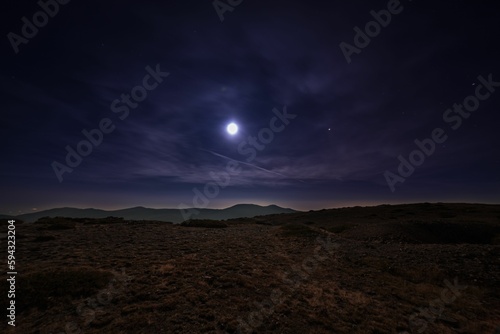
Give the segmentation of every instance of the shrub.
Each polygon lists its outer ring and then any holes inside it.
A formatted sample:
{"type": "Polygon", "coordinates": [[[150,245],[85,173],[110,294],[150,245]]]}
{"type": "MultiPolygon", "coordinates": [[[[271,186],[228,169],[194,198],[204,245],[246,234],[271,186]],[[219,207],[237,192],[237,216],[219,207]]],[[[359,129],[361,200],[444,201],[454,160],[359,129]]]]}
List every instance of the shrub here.
{"type": "MultiPolygon", "coordinates": [[[[19,312],[32,308],[46,309],[48,307],[64,302],[68,302],[72,299],[87,297],[95,294],[109,283],[113,275],[111,273],[88,268],[81,268],[63,269],[55,268],[57,269],[46,270],[24,275],[19,275],[16,280],[16,307],[19,312]]],[[[7,283],[4,279],[0,284],[2,291],[8,291],[7,283]]]]}
{"type": "Polygon", "coordinates": [[[203,219],[205,220],[189,220],[182,223],[181,224],[182,226],[191,227],[212,228],[224,228],[228,227],[228,225],[224,223],[219,221],[213,220],[203,219]]]}
{"type": "Polygon", "coordinates": [[[34,224],[40,224],[45,225],[39,229],[48,230],[62,230],[73,229],[76,227],[76,223],[72,218],[58,217],[53,218],[49,217],[42,217],[37,220],[34,224]]]}
{"type": "Polygon", "coordinates": [[[325,227],[324,229],[330,232],[335,233],[341,233],[351,228],[347,225],[340,225],[338,226],[333,226],[325,227]]]}
{"type": "Polygon", "coordinates": [[[320,234],[309,227],[303,224],[297,223],[290,223],[285,225],[281,226],[281,230],[283,231],[283,235],[288,236],[294,237],[298,237],[313,238],[320,234]]]}
{"type": "Polygon", "coordinates": [[[53,236],[48,235],[46,236],[38,236],[32,241],[35,242],[44,242],[53,240],[57,239],[53,236]]]}

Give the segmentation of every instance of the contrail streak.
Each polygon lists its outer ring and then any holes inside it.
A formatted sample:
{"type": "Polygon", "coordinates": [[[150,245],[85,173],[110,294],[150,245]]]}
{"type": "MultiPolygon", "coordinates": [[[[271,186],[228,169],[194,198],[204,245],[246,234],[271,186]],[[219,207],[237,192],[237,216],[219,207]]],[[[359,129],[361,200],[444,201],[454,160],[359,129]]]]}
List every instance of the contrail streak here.
{"type": "MultiPolygon", "coordinates": [[[[291,178],[283,174],[266,169],[246,162],[237,160],[226,156],[215,152],[210,150],[203,149],[199,149],[205,151],[214,155],[228,160],[237,162],[242,164],[247,165],[266,172],[273,174],[278,175],[285,178],[291,178]]],[[[304,182],[300,180],[299,180],[297,181],[304,182]]]]}

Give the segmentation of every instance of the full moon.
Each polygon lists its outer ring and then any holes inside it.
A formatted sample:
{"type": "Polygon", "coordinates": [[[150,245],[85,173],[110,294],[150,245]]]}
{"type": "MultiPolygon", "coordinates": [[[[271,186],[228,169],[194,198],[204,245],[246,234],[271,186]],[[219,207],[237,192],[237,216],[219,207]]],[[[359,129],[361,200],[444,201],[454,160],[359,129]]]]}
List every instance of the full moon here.
{"type": "Polygon", "coordinates": [[[228,124],[226,129],[227,131],[230,135],[234,135],[238,132],[238,128],[237,124],[233,123],[229,123],[231,124],[228,124]]]}

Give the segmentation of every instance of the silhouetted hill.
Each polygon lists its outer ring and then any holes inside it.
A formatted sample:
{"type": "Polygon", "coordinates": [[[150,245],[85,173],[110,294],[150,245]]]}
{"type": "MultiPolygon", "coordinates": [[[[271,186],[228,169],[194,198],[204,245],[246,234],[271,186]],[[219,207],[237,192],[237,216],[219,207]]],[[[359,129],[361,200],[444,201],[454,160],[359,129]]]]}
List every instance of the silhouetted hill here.
{"type": "MultiPolygon", "coordinates": [[[[147,220],[166,221],[176,223],[180,223],[185,220],[180,210],[176,209],[156,209],[141,207],[134,207],[125,209],[108,211],[96,209],[58,208],[32,213],[20,215],[12,218],[21,219],[26,222],[33,222],[42,217],[59,217],[82,218],[104,218],[109,216],[120,217],[129,220],[147,220]]],[[[298,211],[286,208],[282,208],[276,205],[264,206],[249,204],[240,204],[224,209],[196,209],[198,214],[191,216],[192,219],[209,219],[220,220],[260,216],[272,214],[293,213],[298,211]]]]}

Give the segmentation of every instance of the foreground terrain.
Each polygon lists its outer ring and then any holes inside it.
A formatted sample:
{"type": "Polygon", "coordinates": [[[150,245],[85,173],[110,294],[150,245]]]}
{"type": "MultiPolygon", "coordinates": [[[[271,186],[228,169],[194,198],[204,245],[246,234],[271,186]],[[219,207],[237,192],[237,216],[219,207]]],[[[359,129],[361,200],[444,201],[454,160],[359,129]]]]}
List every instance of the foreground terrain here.
{"type": "MultiPolygon", "coordinates": [[[[4,314],[0,331],[10,333],[342,333],[493,333],[500,327],[500,205],[416,204],[327,210],[237,219],[222,222],[196,221],[181,225],[150,221],[125,221],[121,219],[47,219],[16,225],[16,261],[18,274],[16,284],[16,328],[7,325],[4,314]]],[[[5,270],[1,271],[2,310],[7,307],[5,270]]],[[[4,223],[1,232],[7,231],[4,223]]]]}

